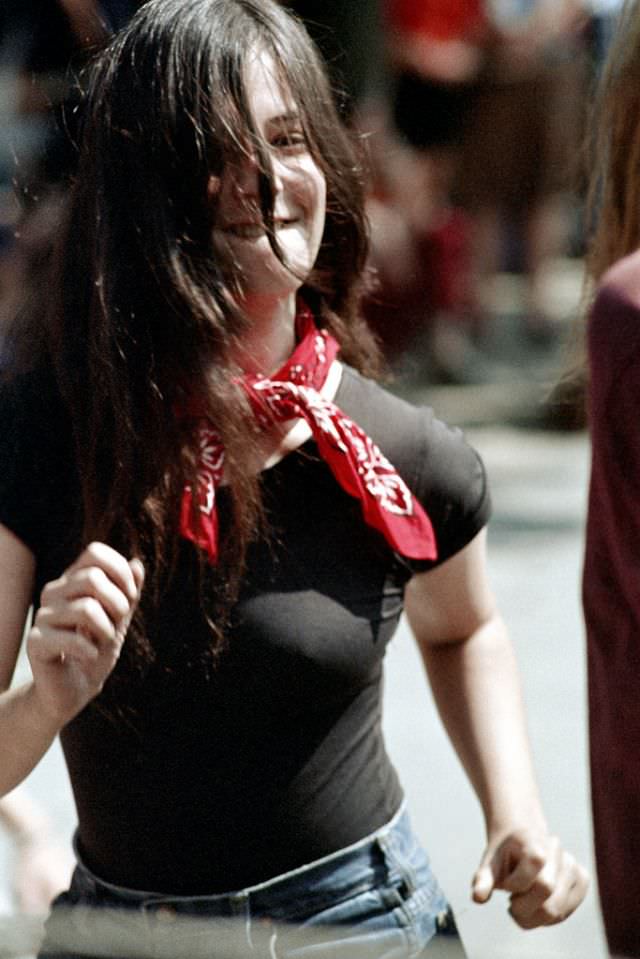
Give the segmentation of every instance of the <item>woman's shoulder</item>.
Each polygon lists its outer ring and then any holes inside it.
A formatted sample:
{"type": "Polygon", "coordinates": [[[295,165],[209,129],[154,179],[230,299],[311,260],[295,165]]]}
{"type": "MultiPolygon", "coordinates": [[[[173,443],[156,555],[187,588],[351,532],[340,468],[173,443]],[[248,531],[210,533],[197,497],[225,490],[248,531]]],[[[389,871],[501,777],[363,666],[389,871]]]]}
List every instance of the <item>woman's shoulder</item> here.
{"type": "Polygon", "coordinates": [[[604,274],[598,289],[614,292],[631,300],[640,306],[640,250],[637,250],[614,263],[604,274]]]}
{"type": "Polygon", "coordinates": [[[390,387],[365,376],[345,365],[335,401],[337,405],[380,445],[382,449],[397,447],[401,450],[407,443],[418,442],[421,446],[444,431],[457,442],[463,440],[461,431],[438,420],[432,407],[415,403],[390,387]]]}
{"type": "Polygon", "coordinates": [[[612,265],[603,276],[597,288],[588,319],[587,338],[592,382],[604,384],[640,359],[640,251],[636,251],[612,265]]]}
{"type": "Polygon", "coordinates": [[[590,313],[589,323],[590,335],[600,336],[604,335],[608,338],[619,338],[623,331],[626,339],[629,329],[637,329],[640,338],[640,251],[635,251],[612,265],[604,274],[596,290],[593,306],[590,313]]]}
{"type": "Polygon", "coordinates": [[[335,400],[340,409],[369,435],[390,459],[406,456],[417,443],[421,442],[425,429],[425,408],[417,407],[378,382],[362,375],[349,366],[343,366],[342,377],[335,400]]]}
{"type": "Polygon", "coordinates": [[[368,434],[420,498],[435,499],[442,503],[464,502],[469,509],[488,499],[485,471],[481,459],[459,428],[450,426],[438,419],[431,407],[417,406],[375,382],[346,367],[336,401],[342,410],[368,434]]]}
{"type": "Polygon", "coordinates": [[[364,375],[349,365],[342,363],[342,374],[336,397],[336,403],[342,406],[351,405],[360,405],[364,414],[368,412],[373,416],[382,408],[393,412],[402,417],[415,415],[416,407],[401,396],[393,391],[391,387],[364,375]],[[375,409],[370,409],[372,403],[375,409]]]}
{"type": "Polygon", "coordinates": [[[342,410],[367,432],[405,481],[429,515],[435,531],[438,545],[438,560],[420,563],[414,568],[424,570],[443,562],[465,546],[487,524],[491,510],[491,502],[484,466],[481,459],[458,428],[450,427],[438,419],[430,407],[416,406],[346,367],[336,401],[342,410]]]}

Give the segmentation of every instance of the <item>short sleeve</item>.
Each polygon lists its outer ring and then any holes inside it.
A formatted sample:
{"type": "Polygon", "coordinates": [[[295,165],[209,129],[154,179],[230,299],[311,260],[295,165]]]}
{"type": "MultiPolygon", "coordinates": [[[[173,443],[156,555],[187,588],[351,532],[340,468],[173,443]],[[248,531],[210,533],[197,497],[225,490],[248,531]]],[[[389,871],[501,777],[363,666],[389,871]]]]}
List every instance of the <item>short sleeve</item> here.
{"type": "Polygon", "coordinates": [[[438,554],[436,562],[411,563],[416,570],[425,570],[444,562],[466,546],[488,522],[491,514],[491,502],[486,473],[482,460],[475,450],[466,440],[460,429],[450,427],[437,419],[430,408],[422,408],[416,411],[420,427],[417,433],[413,478],[409,481],[414,494],[428,514],[434,527],[438,554]]]}
{"type": "Polygon", "coordinates": [[[438,555],[435,561],[407,561],[413,571],[424,571],[442,563],[466,546],[487,523],[491,512],[490,496],[484,466],[480,457],[465,439],[461,429],[450,427],[437,419],[431,408],[415,406],[346,367],[336,401],[374,440],[410,488],[429,516],[434,528],[438,555]]]}

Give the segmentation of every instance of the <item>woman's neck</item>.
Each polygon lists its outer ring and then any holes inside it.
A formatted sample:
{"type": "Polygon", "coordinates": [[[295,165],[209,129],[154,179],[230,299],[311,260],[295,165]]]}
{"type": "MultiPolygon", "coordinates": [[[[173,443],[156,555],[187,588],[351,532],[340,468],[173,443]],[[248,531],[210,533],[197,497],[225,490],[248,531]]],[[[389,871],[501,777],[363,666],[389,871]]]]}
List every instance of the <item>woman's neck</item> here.
{"type": "Polygon", "coordinates": [[[280,368],[289,357],[295,348],[295,333],[296,299],[295,294],[290,294],[286,298],[251,295],[241,305],[251,324],[238,347],[235,358],[239,366],[247,373],[270,375],[280,368]]]}

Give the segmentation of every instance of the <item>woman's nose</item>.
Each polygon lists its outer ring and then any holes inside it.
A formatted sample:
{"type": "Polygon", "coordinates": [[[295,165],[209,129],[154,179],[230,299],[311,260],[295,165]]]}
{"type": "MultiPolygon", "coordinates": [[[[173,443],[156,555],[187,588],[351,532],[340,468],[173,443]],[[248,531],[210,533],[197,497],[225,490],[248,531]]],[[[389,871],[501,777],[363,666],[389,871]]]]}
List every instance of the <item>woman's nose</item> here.
{"type": "MultiPolygon", "coordinates": [[[[260,164],[257,157],[251,155],[243,158],[233,178],[233,188],[238,197],[244,199],[255,199],[260,197],[260,164]]],[[[271,164],[272,180],[275,191],[278,192],[282,187],[282,171],[277,159],[272,159],[271,164]]]]}

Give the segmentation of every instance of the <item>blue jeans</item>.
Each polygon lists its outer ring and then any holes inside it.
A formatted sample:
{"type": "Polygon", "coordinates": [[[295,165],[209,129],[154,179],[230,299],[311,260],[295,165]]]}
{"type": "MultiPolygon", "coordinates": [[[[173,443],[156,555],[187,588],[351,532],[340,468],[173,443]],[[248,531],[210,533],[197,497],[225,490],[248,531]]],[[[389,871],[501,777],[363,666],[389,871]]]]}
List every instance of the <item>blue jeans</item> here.
{"type": "Polygon", "coordinates": [[[46,928],[45,941],[38,959],[85,959],[100,956],[110,959],[245,959],[250,956],[278,959],[404,959],[430,956],[465,957],[449,906],[432,873],[427,858],[411,830],[408,814],[403,807],[386,826],[354,845],[288,873],[247,889],[220,895],[180,897],[124,889],[104,882],[92,875],[81,862],[75,870],[70,890],[55,901],[46,928]]]}

